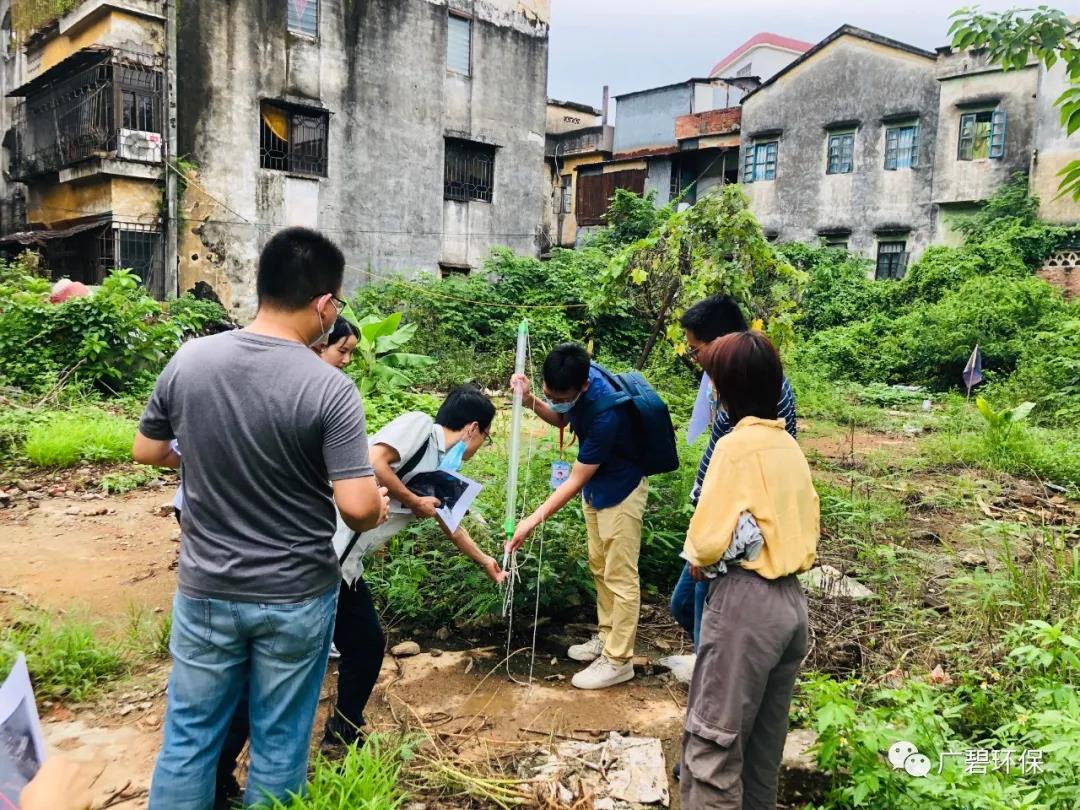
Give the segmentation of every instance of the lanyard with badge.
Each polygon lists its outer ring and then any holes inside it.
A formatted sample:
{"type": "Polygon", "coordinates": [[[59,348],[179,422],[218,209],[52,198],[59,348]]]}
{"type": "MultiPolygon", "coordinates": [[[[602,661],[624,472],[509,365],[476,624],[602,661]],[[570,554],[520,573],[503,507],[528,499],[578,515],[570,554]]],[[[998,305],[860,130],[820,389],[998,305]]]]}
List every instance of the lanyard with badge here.
{"type": "MultiPolygon", "coordinates": [[[[570,463],[565,460],[566,445],[564,440],[565,438],[565,426],[559,427],[559,459],[552,461],[551,468],[550,485],[552,490],[556,489],[569,478],[571,467],[570,463]]],[[[577,438],[572,432],[570,444],[571,446],[577,438]]]]}

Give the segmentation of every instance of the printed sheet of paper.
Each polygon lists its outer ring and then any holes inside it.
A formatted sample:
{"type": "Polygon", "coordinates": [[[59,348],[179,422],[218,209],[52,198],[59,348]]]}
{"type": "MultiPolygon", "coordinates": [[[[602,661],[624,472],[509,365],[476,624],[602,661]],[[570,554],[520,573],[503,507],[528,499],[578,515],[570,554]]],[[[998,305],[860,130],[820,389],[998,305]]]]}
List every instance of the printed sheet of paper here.
{"type": "Polygon", "coordinates": [[[438,470],[430,473],[422,473],[411,478],[408,483],[408,488],[421,497],[437,497],[442,504],[436,513],[450,532],[456,531],[469,508],[483,487],[478,482],[450,471],[438,470]]]}
{"type": "Polygon", "coordinates": [[[711,428],[712,414],[709,401],[709,396],[712,385],[708,375],[703,374],[697,397],[692,412],[691,418],[687,430],[687,443],[691,445],[703,434],[711,428]]]}
{"type": "Polygon", "coordinates": [[[20,654],[9,676],[0,687],[0,807],[19,807],[19,793],[35,775],[46,759],[46,751],[25,658],[20,654]]]}

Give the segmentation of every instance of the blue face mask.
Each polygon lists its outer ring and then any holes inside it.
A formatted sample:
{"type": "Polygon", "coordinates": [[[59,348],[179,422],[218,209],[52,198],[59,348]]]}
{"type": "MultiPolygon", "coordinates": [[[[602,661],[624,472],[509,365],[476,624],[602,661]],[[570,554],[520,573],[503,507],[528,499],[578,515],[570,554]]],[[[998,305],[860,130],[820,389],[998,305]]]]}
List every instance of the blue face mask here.
{"type": "Polygon", "coordinates": [[[564,415],[570,412],[580,399],[582,393],[579,393],[574,399],[568,402],[555,403],[548,400],[548,406],[557,414],[564,415]]]}
{"type": "Polygon", "coordinates": [[[460,470],[463,462],[466,448],[466,443],[462,440],[453,445],[450,449],[444,456],[438,468],[446,471],[456,472],[460,470]]]}

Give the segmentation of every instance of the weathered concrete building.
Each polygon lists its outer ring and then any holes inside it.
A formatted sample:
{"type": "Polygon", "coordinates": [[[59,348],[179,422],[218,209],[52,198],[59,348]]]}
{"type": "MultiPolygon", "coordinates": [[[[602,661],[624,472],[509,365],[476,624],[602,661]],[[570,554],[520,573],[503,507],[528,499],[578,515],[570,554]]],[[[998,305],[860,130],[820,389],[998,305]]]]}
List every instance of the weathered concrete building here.
{"type": "Polygon", "coordinates": [[[179,149],[198,165],[197,182],[212,198],[198,193],[192,197],[191,228],[182,244],[181,288],[205,277],[245,311],[253,306],[253,261],[268,234],[285,225],[302,224],[321,228],[338,241],[348,258],[347,287],[354,287],[372,276],[400,271],[465,272],[480,265],[492,246],[505,245],[525,254],[536,254],[545,198],[540,182],[544,157],[548,0],[307,0],[240,0],[230,3],[184,2],[179,29],[179,96],[184,99],[179,112],[179,149]]]}
{"type": "MultiPolygon", "coordinates": [[[[155,292],[167,296],[207,279],[226,303],[245,315],[254,309],[254,262],[265,239],[282,226],[300,224],[318,227],[336,239],[348,256],[347,289],[375,276],[403,271],[464,272],[479,266],[492,246],[505,245],[523,253],[538,253],[545,192],[538,180],[543,174],[549,0],[237,0],[228,3],[188,0],[181,5],[154,0],[88,0],[63,17],[36,17],[21,33],[26,71],[14,70],[8,87],[25,97],[26,116],[6,141],[11,180],[26,184],[27,228],[34,243],[61,243],[78,234],[58,235],[82,224],[60,214],[85,212],[124,226],[145,226],[157,261],[155,292]],[[169,145],[186,172],[175,217],[170,217],[169,145]],[[175,65],[175,108],[168,103],[168,63],[175,65]],[[92,110],[80,100],[89,93],[102,100],[92,110]],[[164,255],[179,243],[179,259],[165,263],[164,255]],[[182,226],[176,240],[167,235],[169,224],[182,226]],[[70,77],[98,70],[84,82],[70,77]],[[170,143],[169,124],[178,130],[170,143]]],[[[129,266],[131,236],[122,236],[100,266],[129,266]]],[[[23,11],[43,4],[22,2],[23,11]]]]}
{"type": "Polygon", "coordinates": [[[782,241],[823,239],[875,259],[877,278],[897,278],[929,243],[954,243],[961,238],[953,229],[957,217],[973,212],[1016,172],[1028,172],[1032,191],[1040,197],[1042,217],[1060,223],[1080,223],[1080,207],[1070,198],[1057,198],[1057,171],[1080,154],[1080,133],[1068,138],[1060,126],[1053,103],[1067,85],[1062,67],[1048,71],[1037,63],[1011,72],[987,63],[985,54],[940,49],[933,53],[844,25],[746,96],[742,104],[742,176],[754,209],[769,236],[782,241]]]}
{"type": "Polygon", "coordinates": [[[164,172],[164,106],[165,19],[162,4],[151,0],[94,1],[81,4],[58,19],[48,13],[49,6],[13,0],[2,12],[6,50],[1,78],[3,94],[4,210],[0,245],[8,254],[30,246],[39,250],[55,274],[97,284],[111,267],[133,268],[157,296],[165,295],[169,287],[164,265],[161,209],[164,172]]]}
{"type": "Polygon", "coordinates": [[[933,239],[933,204],[931,192],[938,104],[935,54],[844,25],[743,100],[743,182],[767,235],[783,241],[814,241],[820,237],[858,252],[890,256],[894,272],[901,273],[908,253],[921,251],[933,239]]]}
{"type": "Polygon", "coordinates": [[[607,87],[604,91],[604,110],[576,103],[549,100],[548,108],[544,183],[550,197],[544,212],[545,247],[572,247],[576,244],[578,227],[577,212],[578,172],[584,172],[587,176],[589,166],[598,166],[611,157],[614,128],[607,124],[607,87]]]}

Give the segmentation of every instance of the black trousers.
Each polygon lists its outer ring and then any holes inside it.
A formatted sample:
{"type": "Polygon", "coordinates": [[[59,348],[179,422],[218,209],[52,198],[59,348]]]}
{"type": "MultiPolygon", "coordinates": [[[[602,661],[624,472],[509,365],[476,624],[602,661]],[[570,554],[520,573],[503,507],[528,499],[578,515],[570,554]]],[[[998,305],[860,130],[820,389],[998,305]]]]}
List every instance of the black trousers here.
{"type": "Polygon", "coordinates": [[[337,714],[351,725],[358,727],[365,725],[364,709],[378,679],[384,656],[386,640],[368,587],[361,577],[351,586],[341,582],[334,636],[334,643],[340,653],[338,672],[337,714]]]}

